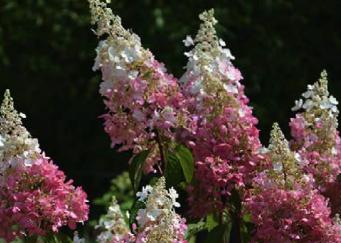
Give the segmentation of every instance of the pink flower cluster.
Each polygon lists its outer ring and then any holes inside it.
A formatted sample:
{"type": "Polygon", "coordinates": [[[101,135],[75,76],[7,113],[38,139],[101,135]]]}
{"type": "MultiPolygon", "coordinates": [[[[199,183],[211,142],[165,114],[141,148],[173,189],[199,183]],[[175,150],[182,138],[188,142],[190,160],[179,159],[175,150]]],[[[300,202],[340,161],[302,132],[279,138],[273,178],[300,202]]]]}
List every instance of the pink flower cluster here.
{"type": "Polygon", "coordinates": [[[80,187],[76,188],[72,185],[72,180],[67,181],[63,172],[48,158],[43,154],[39,148],[38,140],[33,138],[22,124],[22,119],[25,115],[17,112],[14,108],[13,100],[8,90],[5,93],[4,99],[0,109],[0,214],[0,237],[9,242],[17,238],[23,238],[27,236],[35,236],[58,232],[59,228],[63,226],[68,226],[72,229],[76,228],[76,223],[87,221],[89,208],[87,204],[86,194],[80,187]]]}
{"type": "Polygon", "coordinates": [[[288,143],[284,137],[277,124],[275,124],[272,133],[267,157],[270,163],[265,170],[259,173],[253,180],[253,188],[249,191],[244,203],[245,207],[245,213],[250,213],[252,221],[255,225],[255,231],[252,237],[252,242],[324,242],[328,243],[337,242],[341,242],[341,228],[339,224],[334,223],[331,217],[331,211],[328,204],[328,200],[315,189],[313,176],[305,173],[299,165],[297,158],[297,154],[291,151],[288,143]]]}
{"type": "Polygon", "coordinates": [[[134,153],[149,149],[151,150],[147,171],[152,170],[153,163],[158,160],[159,154],[159,148],[156,141],[161,140],[168,141],[174,139],[174,128],[181,127],[184,123],[183,97],[179,89],[177,81],[172,75],[167,74],[163,64],[159,63],[154,57],[150,51],[143,48],[138,36],[128,31],[122,27],[120,18],[112,14],[110,9],[105,4],[98,1],[91,1],[90,4],[93,14],[93,23],[98,25],[97,33],[99,36],[105,33],[109,35],[105,40],[101,41],[97,49],[97,55],[94,70],[100,69],[102,73],[102,77],[103,81],[100,85],[100,92],[103,97],[108,112],[102,116],[104,120],[104,130],[110,135],[112,147],[121,144],[120,151],[132,149],[134,153]]]}
{"type": "MultiPolygon", "coordinates": [[[[179,93],[176,81],[173,77],[166,74],[162,64],[158,63],[151,55],[149,59],[145,60],[138,66],[134,65],[134,70],[139,70],[136,77],[129,79],[128,74],[120,77],[114,77],[114,80],[110,80],[111,84],[102,83],[102,88],[104,84],[109,86],[102,94],[105,98],[105,103],[109,112],[103,115],[105,130],[109,135],[112,141],[112,146],[119,145],[123,145],[120,150],[134,149],[136,153],[147,147],[149,143],[152,143],[156,135],[156,131],[161,132],[163,136],[171,137],[172,133],[170,129],[177,125],[177,116],[176,109],[180,107],[182,98],[181,94],[179,93]]],[[[103,73],[108,72],[106,69],[111,68],[109,64],[101,67],[103,73]]],[[[105,76],[102,77],[105,81],[105,76]]]]}
{"type": "Polygon", "coordinates": [[[261,158],[259,151],[261,145],[259,139],[259,132],[256,127],[257,119],[252,115],[252,111],[248,104],[248,99],[244,93],[244,86],[239,83],[242,78],[240,71],[234,67],[231,61],[233,57],[228,49],[224,48],[225,43],[217,38],[214,28],[216,21],[213,16],[213,11],[203,13],[200,17],[203,21],[199,31],[194,41],[188,36],[184,44],[195,44],[193,50],[186,54],[189,58],[186,72],[181,79],[188,109],[192,117],[190,127],[193,132],[187,142],[192,149],[196,162],[195,178],[197,183],[189,189],[189,201],[191,208],[191,214],[197,218],[210,212],[223,210],[227,198],[233,188],[242,188],[245,184],[249,183],[255,166],[261,158]]]}
{"type": "Polygon", "coordinates": [[[260,193],[249,198],[247,202],[247,207],[251,212],[253,221],[256,225],[256,232],[252,239],[252,242],[310,242],[308,243],[317,242],[332,243],[341,242],[340,228],[332,223],[330,216],[330,210],[328,207],[326,199],[315,191],[309,191],[304,188],[296,190],[288,190],[277,188],[267,188],[260,193]]]}
{"type": "Polygon", "coordinates": [[[134,243],[160,242],[183,243],[187,243],[187,240],[185,238],[185,233],[187,229],[186,220],[178,215],[176,215],[172,222],[167,222],[167,224],[172,224],[172,229],[173,231],[171,236],[167,236],[168,232],[169,234],[169,229],[163,227],[165,227],[165,226],[163,222],[150,223],[147,227],[145,227],[143,231],[137,233],[134,243]],[[164,240],[166,241],[161,241],[164,240]]]}
{"type": "Polygon", "coordinates": [[[46,157],[42,156],[36,160],[32,166],[19,166],[12,170],[8,171],[5,179],[0,191],[0,219],[1,223],[0,232],[0,236],[10,241],[17,237],[37,235],[44,235],[49,232],[58,232],[59,228],[66,225],[73,229],[76,227],[76,223],[86,221],[88,217],[88,206],[86,203],[86,195],[81,188],[75,188],[72,184],[72,180],[65,182],[66,179],[64,173],[46,157]]]}
{"type": "Polygon", "coordinates": [[[299,159],[301,166],[306,173],[310,174],[314,177],[316,188],[325,196],[329,198],[329,202],[333,215],[340,214],[341,202],[339,194],[340,184],[338,178],[341,172],[341,140],[337,129],[338,123],[337,119],[339,112],[337,108],[338,101],[333,96],[329,95],[328,86],[327,73],[323,71],[319,80],[312,85],[308,85],[307,91],[302,94],[303,98],[298,100],[292,110],[298,110],[300,111],[290,122],[291,133],[293,138],[291,141],[291,146],[299,155],[299,159]]]}
{"type": "MultiPolygon", "coordinates": [[[[103,116],[105,123],[105,131],[111,136],[112,146],[122,145],[121,150],[133,149],[134,154],[147,149],[150,153],[145,170],[149,173],[162,155],[161,146],[171,146],[173,141],[185,143],[192,149],[195,161],[194,183],[188,188],[190,212],[191,216],[200,218],[210,213],[221,213],[232,208],[231,193],[237,191],[246,210],[237,213],[250,213],[256,228],[253,241],[272,242],[341,242],[341,227],[332,220],[331,212],[339,214],[340,200],[336,195],[341,184],[336,180],[341,171],[341,141],[337,129],[337,100],[327,92],[326,75],[322,74],[319,83],[308,86],[308,91],[303,94],[304,100],[297,101],[294,110],[305,109],[289,122],[293,138],[289,144],[276,123],[271,134],[269,149],[262,148],[256,126],[258,122],[252,113],[252,108],[248,106],[249,101],[244,92],[244,86],[240,83],[242,76],[240,72],[231,62],[234,58],[223,40],[218,38],[214,26],[217,22],[213,15],[213,10],[206,11],[199,16],[203,22],[194,40],[188,36],[184,42],[185,46],[195,46],[185,54],[188,58],[185,74],[180,78],[180,89],[176,79],[167,74],[163,66],[155,60],[151,52],[142,47],[139,37],[123,28],[119,17],[113,15],[110,9],[98,0],[90,0],[93,22],[98,25],[97,36],[106,34],[107,38],[99,44],[94,68],[102,71],[102,82],[99,90],[104,98],[108,113],[103,116]]],[[[178,242],[182,242],[185,225],[173,210],[165,210],[154,189],[155,195],[149,198],[145,209],[139,210],[137,220],[139,228],[136,232],[136,242],[145,242],[153,238],[157,243],[161,239],[174,239],[178,228],[180,237],[178,242]],[[174,217],[177,223],[171,227],[174,217]],[[166,229],[172,233],[167,235],[166,229]]],[[[145,187],[141,194],[145,200],[150,191],[145,187]]],[[[170,192],[167,205],[174,195],[170,192]]]]}

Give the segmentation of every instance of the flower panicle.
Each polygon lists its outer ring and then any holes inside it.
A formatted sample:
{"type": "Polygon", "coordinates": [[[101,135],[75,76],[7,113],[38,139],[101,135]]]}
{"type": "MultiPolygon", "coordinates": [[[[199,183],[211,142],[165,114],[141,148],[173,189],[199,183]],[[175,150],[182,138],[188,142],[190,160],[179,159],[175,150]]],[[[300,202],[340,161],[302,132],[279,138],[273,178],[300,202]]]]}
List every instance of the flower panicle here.
{"type": "Polygon", "coordinates": [[[186,70],[180,80],[188,109],[193,118],[191,125],[194,129],[193,136],[188,138],[187,144],[192,150],[196,165],[195,175],[196,185],[188,188],[189,194],[190,214],[194,217],[201,217],[209,213],[222,211],[226,205],[233,189],[243,187],[251,181],[253,168],[257,165],[260,158],[258,151],[260,143],[256,126],[257,120],[252,114],[252,109],[248,105],[249,100],[244,93],[244,86],[239,82],[243,77],[238,69],[231,62],[234,58],[223,40],[218,38],[215,28],[216,22],[213,9],[202,13],[199,17],[202,22],[194,41],[189,35],[184,41],[185,46],[194,46],[190,51],[185,53],[188,58],[186,70]]]}
{"type": "Polygon", "coordinates": [[[0,124],[0,134],[3,135],[11,133],[13,131],[20,126],[22,126],[22,118],[26,118],[24,114],[18,112],[14,107],[14,102],[9,89],[7,89],[4,94],[4,98],[0,108],[0,113],[1,117],[0,124]]]}
{"type": "Polygon", "coordinates": [[[136,43],[140,43],[140,39],[137,35],[126,29],[122,26],[121,19],[119,16],[113,14],[112,10],[107,7],[108,2],[104,2],[100,0],[89,0],[90,11],[91,15],[91,22],[93,25],[97,25],[97,29],[94,33],[99,37],[106,34],[114,38],[119,38],[128,41],[136,43]]]}
{"type": "Polygon", "coordinates": [[[67,225],[71,228],[75,227],[76,223],[80,222],[82,223],[88,219],[88,207],[86,197],[86,193],[79,187],[74,187],[71,181],[67,181],[63,172],[40,150],[38,140],[32,137],[23,125],[21,118],[26,118],[23,114],[16,111],[14,107],[14,103],[9,91],[10,90],[6,90],[2,104],[0,108],[0,211],[0,238],[4,238],[9,242],[16,238],[21,238],[28,234],[37,236],[46,234],[52,232],[58,232],[60,227],[67,225]]]}
{"type": "Polygon", "coordinates": [[[302,98],[295,101],[295,106],[291,109],[297,112],[294,118],[291,117],[290,124],[292,139],[290,143],[292,149],[298,153],[305,163],[304,170],[308,173],[313,175],[317,184],[321,189],[325,190],[327,185],[334,182],[341,170],[341,144],[338,129],[338,117],[339,111],[337,107],[338,101],[328,92],[328,85],[327,72],[323,69],[318,80],[312,85],[308,85],[307,91],[302,94],[302,98]]]}
{"type": "Polygon", "coordinates": [[[0,162],[4,162],[0,164],[0,172],[2,172],[7,168],[17,163],[16,161],[9,159],[14,157],[19,158],[19,157],[24,158],[25,163],[31,164],[31,160],[36,158],[40,152],[39,144],[37,139],[31,137],[31,135],[23,125],[22,118],[27,118],[23,113],[19,113],[14,107],[14,102],[9,90],[6,90],[4,96],[2,104],[0,108],[0,162]]]}
{"type": "Polygon", "coordinates": [[[101,233],[97,237],[97,242],[101,243],[120,242],[130,242],[132,239],[132,235],[125,221],[119,205],[115,196],[113,196],[112,201],[109,207],[106,215],[101,218],[96,228],[100,229],[101,233]]]}
{"type": "Polygon", "coordinates": [[[214,9],[210,9],[210,10],[202,12],[199,16],[199,18],[202,22],[199,29],[194,41],[194,43],[197,43],[197,48],[199,48],[204,51],[204,50],[208,50],[211,48],[218,48],[219,46],[218,39],[215,27],[215,25],[219,22],[215,19],[214,14],[214,9]]]}
{"type": "Polygon", "coordinates": [[[165,242],[169,243],[176,242],[183,243],[187,242],[185,239],[185,232],[187,228],[184,217],[183,219],[175,212],[174,207],[178,207],[181,205],[175,201],[178,195],[173,188],[166,190],[166,182],[164,177],[161,177],[152,188],[144,191],[149,195],[145,199],[146,207],[138,211],[137,219],[138,227],[136,238],[136,242],[165,242]]]}
{"type": "Polygon", "coordinates": [[[295,157],[295,153],[290,149],[289,144],[284,135],[278,124],[279,123],[274,123],[270,134],[270,138],[269,145],[268,149],[273,168],[272,167],[271,173],[276,176],[281,176],[281,181],[285,186],[290,187],[302,180],[302,178],[297,158],[295,157]]]}
{"type": "Polygon", "coordinates": [[[188,118],[181,93],[177,81],[172,75],[168,74],[163,64],[157,61],[151,52],[142,46],[139,37],[122,26],[120,18],[112,14],[106,3],[96,0],[89,0],[93,23],[97,24],[97,36],[104,35],[104,39],[100,41],[96,50],[97,56],[92,70],[100,70],[102,74],[102,79],[99,90],[107,110],[103,116],[105,132],[111,137],[111,147],[120,147],[120,151],[131,150],[136,154],[145,150],[150,150],[144,170],[146,173],[155,171],[155,164],[162,161],[157,139],[169,142],[175,140],[175,128],[184,125],[188,118]]]}
{"type": "Polygon", "coordinates": [[[308,117],[316,118],[322,114],[327,113],[330,118],[335,118],[338,116],[339,112],[337,108],[338,102],[335,97],[330,95],[328,89],[328,76],[326,70],[323,70],[320,75],[320,79],[312,85],[307,85],[307,91],[302,94],[302,98],[295,101],[295,105],[291,110],[296,111],[303,109],[306,114],[304,114],[308,117]]]}

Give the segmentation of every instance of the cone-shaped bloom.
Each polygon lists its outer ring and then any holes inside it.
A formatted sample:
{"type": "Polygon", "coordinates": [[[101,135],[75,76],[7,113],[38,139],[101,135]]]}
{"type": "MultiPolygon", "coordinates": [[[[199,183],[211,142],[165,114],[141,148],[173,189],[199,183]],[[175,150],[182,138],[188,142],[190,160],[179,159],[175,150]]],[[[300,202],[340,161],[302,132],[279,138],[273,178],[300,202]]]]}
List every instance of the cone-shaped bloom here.
{"type": "Polygon", "coordinates": [[[107,214],[100,219],[99,223],[96,227],[103,231],[97,236],[97,242],[102,243],[115,243],[134,242],[134,237],[126,223],[123,216],[119,206],[115,197],[113,197],[111,205],[109,206],[107,214]]]}
{"type": "Polygon", "coordinates": [[[181,205],[176,200],[178,196],[177,192],[171,187],[168,191],[165,187],[165,178],[161,177],[153,187],[148,186],[144,188],[142,192],[138,193],[141,201],[145,202],[146,207],[138,211],[137,220],[137,226],[136,243],[156,243],[160,242],[167,243],[183,243],[187,242],[185,239],[185,232],[187,228],[185,223],[185,219],[180,217],[175,211],[174,207],[178,207],[181,205]]]}
{"type": "Polygon", "coordinates": [[[231,62],[234,58],[225,46],[224,41],[218,39],[214,26],[217,22],[213,15],[213,10],[202,12],[199,17],[202,21],[200,28],[194,40],[188,36],[184,42],[186,46],[194,45],[193,49],[185,54],[189,59],[187,64],[186,71],[180,80],[187,103],[188,110],[192,116],[190,127],[194,131],[189,138],[184,138],[192,149],[196,162],[195,178],[197,182],[195,186],[191,188],[189,201],[192,215],[199,217],[213,211],[222,210],[225,206],[226,199],[233,188],[242,188],[251,177],[254,166],[258,163],[260,156],[258,152],[260,147],[259,132],[256,127],[257,120],[252,114],[252,110],[248,105],[248,99],[244,93],[244,86],[239,82],[242,78],[240,71],[234,67],[231,62]]]}
{"type": "Polygon", "coordinates": [[[180,207],[180,204],[176,200],[178,196],[177,192],[171,187],[168,191],[165,187],[165,178],[161,177],[153,187],[149,185],[143,187],[142,191],[137,193],[138,201],[145,206],[138,210],[136,218],[137,224],[132,224],[133,232],[130,231],[125,222],[122,214],[115,198],[107,213],[100,221],[97,227],[103,230],[97,239],[98,242],[103,243],[160,243],[186,243],[185,236],[185,232],[187,228],[185,219],[183,218],[175,212],[175,207],[180,207]]]}
{"type": "Polygon", "coordinates": [[[40,151],[37,139],[32,138],[30,134],[22,124],[22,118],[25,117],[23,113],[18,113],[14,108],[12,99],[8,90],[5,93],[4,99],[0,109],[0,175],[0,237],[10,241],[17,237],[21,237],[35,235],[44,235],[51,232],[57,232],[60,227],[67,225],[71,228],[75,228],[76,222],[84,222],[88,217],[88,207],[85,192],[80,188],[76,188],[72,185],[72,181],[67,181],[63,172],[47,157],[40,151]]]}
{"type": "Polygon", "coordinates": [[[318,82],[308,86],[308,90],[302,94],[303,98],[298,100],[292,110],[298,110],[296,117],[291,119],[290,125],[293,138],[291,141],[291,147],[301,155],[301,162],[306,171],[313,174],[317,184],[322,187],[331,182],[335,181],[336,177],[341,171],[341,141],[337,130],[338,124],[337,117],[339,112],[336,106],[338,102],[333,96],[329,95],[328,89],[327,72],[323,71],[318,82]]]}
{"type": "Polygon", "coordinates": [[[338,101],[328,93],[328,83],[326,71],[323,71],[319,80],[312,85],[308,85],[308,90],[302,94],[303,98],[296,101],[293,110],[298,112],[295,117],[291,119],[290,124],[292,137],[291,144],[292,149],[296,151],[299,155],[300,164],[307,173],[313,175],[316,183],[316,187],[325,195],[329,198],[333,213],[340,213],[341,202],[339,194],[340,181],[337,177],[341,171],[341,140],[337,129],[338,123],[337,119],[339,112],[337,108],[338,101]]]}
{"type": "Polygon", "coordinates": [[[268,155],[272,164],[267,169],[260,173],[254,178],[253,189],[249,191],[249,196],[246,200],[245,205],[246,210],[248,210],[255,225],[255,231],[251,242],[341,242],[341,229],[339,225],[334,224],[330,216],[330,209],[327,204],[327,200],[314,188],[314,184],[312,176],[304,174],[299,165],[299,161],[295,157],[295,153],[290,150],[289,145],[283,134],[276,123],[271,133],[271,136],[268,155]]]}
{"type": "Polygon", "coordinates": [[[105,131],[110,135],[112,147],[121,144],[120,151],[131,149],[136,153],[147,149],[151,150],[146,170],[152,170],[153,165],[159,156],[159,148],[156,144],[156,141],[168,141],[174,139],[173,129],[177,127],[181,127],[185,120],[183,109],[183,98],[178,86],[177,81],[172,75],[167,74],[163,64],[159,63],[148,49],[143,48],[139,37],[135,34],[122,27],[120,18],[112,13],[111,9],[107,8],[106,4],[98,0],[89,0],[92,16],[92,20],[93,24],[97,24],[97,29],[95,32],[99,37],[104,36],[104,40],[101,40],[96,50],[97,56],[95,61],[94,70],[100,69],[102,73],[102,82],[100,85],[100,93],[104,98],[104,102],[107,109],[107,114],[103,115],[105,131]]]}

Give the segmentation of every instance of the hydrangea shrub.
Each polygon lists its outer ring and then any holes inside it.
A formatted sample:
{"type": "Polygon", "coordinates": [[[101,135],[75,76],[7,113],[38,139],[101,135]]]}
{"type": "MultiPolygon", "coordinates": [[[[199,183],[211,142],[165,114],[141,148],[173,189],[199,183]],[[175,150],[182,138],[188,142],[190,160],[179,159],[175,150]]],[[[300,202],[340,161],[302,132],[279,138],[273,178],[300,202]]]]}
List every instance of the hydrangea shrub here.
{"type": "MultiPolygon", "coordinates": [[[[340,218],[341,198],[341,141],[338,130],[338,102],[328,91],[327,73],[323,71],[319,80],[308,88],[292,109],[297,114],[289,122],[291,138],[288,142],[276,122],[273,126],[268,147],[261,144],[257,127],[258,119],[254,116],[244,89],[242,73],[231,63],[235,58],[215,30],[216,21],[213,9],[199,14],[201,23],[195,38],[189,36],[183,41],[186,47],[193,48],[184,54],[188,59],[184,73],[179,80],[168,72],[163,64],[157,60],[149,49],[143,47],[140,37],[123,27],[120,17],[115,15],[107,5],[109,1],[89,0],[91,22],[97,27],[93,31],[99,40],[93,70],[99,70],[102,78],[98,88],[106,110],[101,116],[105,132],[109,135],[112,148],[132,152],[128,171],[113,180],[111,190],[94,203],[109,205],[106,214],[101,217],[94,228],[95,242],[104,243],[131,243],[258,242],[274,242],[341,243],[341,222],[340,218]]],[[[76,187],[39,147],[38,140],[32,137],[21,122],[24,114],[16,112],[10,94],[7,90],[0,111],[0,237],[9,242],[18,238],[28,242],[70,242],[57,237],[63,226],[76,230],[76,224],[85,222],[88,218],[89,208],[85,193],[80,187],[76,187]]],[[[83,238],[74,231],[73,243],[93,242],[89,237],[83,238]]]]}
{"type": "Polygon", "coordinates": [[[308,86],[308,91],[302,95],[306,100],[297,100],[294,110],[302,110],[289,124],[293,138],[288,142],[276,123],[272,129],[269,147],[263,146],[259,140],[258,121],[253,115],[248,99],[244,92],[241,72],[231,63],[235,59],[223,40],[218,38],[215,28],[216,22],[213,10],[205,11],[198,16],[202,22],[194,40],[189,36],[183,41],[186,47],[194,47],[184,54],[189,58],[184,73],[179,80],[167,73],[154,58],[150,51],[143,48],[139,36],[123,28],[119,17],[114,15],[104,2],[97,0],[89,0],[93,23],[97,25],[96,35],[102,38],[96,50],[95,69],[100,69],[102,73],[100,88],[107,112],[103,115],[105,131],[109,134],[113,146],[120,146],[119,150],[130,150],[134,153],[130,163],[130,178],[137,198],[131,209],[132,214],[125,222],[116,200],[111,208],[116,220],[111,219],[108,228],[98,236],[106,235],[110,242],[193,242],[204,237],[209,242],[341,242],[341,231],[338,213],[339,208],[340,140],[337,129],[337,100],[328,93],[325,72],[318,83],[308,86]],[[187,218],[187,226],[185,219],[175,212],[174,207],[187,218]],[[183,209],[175,199],[179,194],[183,209]],[[156,179],[156,186],[142,186],[146,183],[154,184],[156,179]]]}

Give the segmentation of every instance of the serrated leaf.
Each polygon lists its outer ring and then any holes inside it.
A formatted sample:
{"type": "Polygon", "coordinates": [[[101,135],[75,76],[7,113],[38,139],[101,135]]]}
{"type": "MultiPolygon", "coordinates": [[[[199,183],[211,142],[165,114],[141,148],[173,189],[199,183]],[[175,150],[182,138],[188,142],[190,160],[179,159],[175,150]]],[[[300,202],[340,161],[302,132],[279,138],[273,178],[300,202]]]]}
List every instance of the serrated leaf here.
{"type": "Polygon", "coordinates": [[[135,192],[138,191],[142,177],[143,171],[143,166],[146,159],[149,153],[149,150],[145,150],[134,156],[131,162],[129,170],[129,175],[133,188],[135,192]]]}
{"type": "Polygon", "coordinates": [[[194,162],[192,154],[190,150],[186,147],[182,145],[177,145],[175,149],[175,155],[179,161],[183,171],[183,173],[187,183],[189,183],[192,181],[194,170],[194,162]]]}

